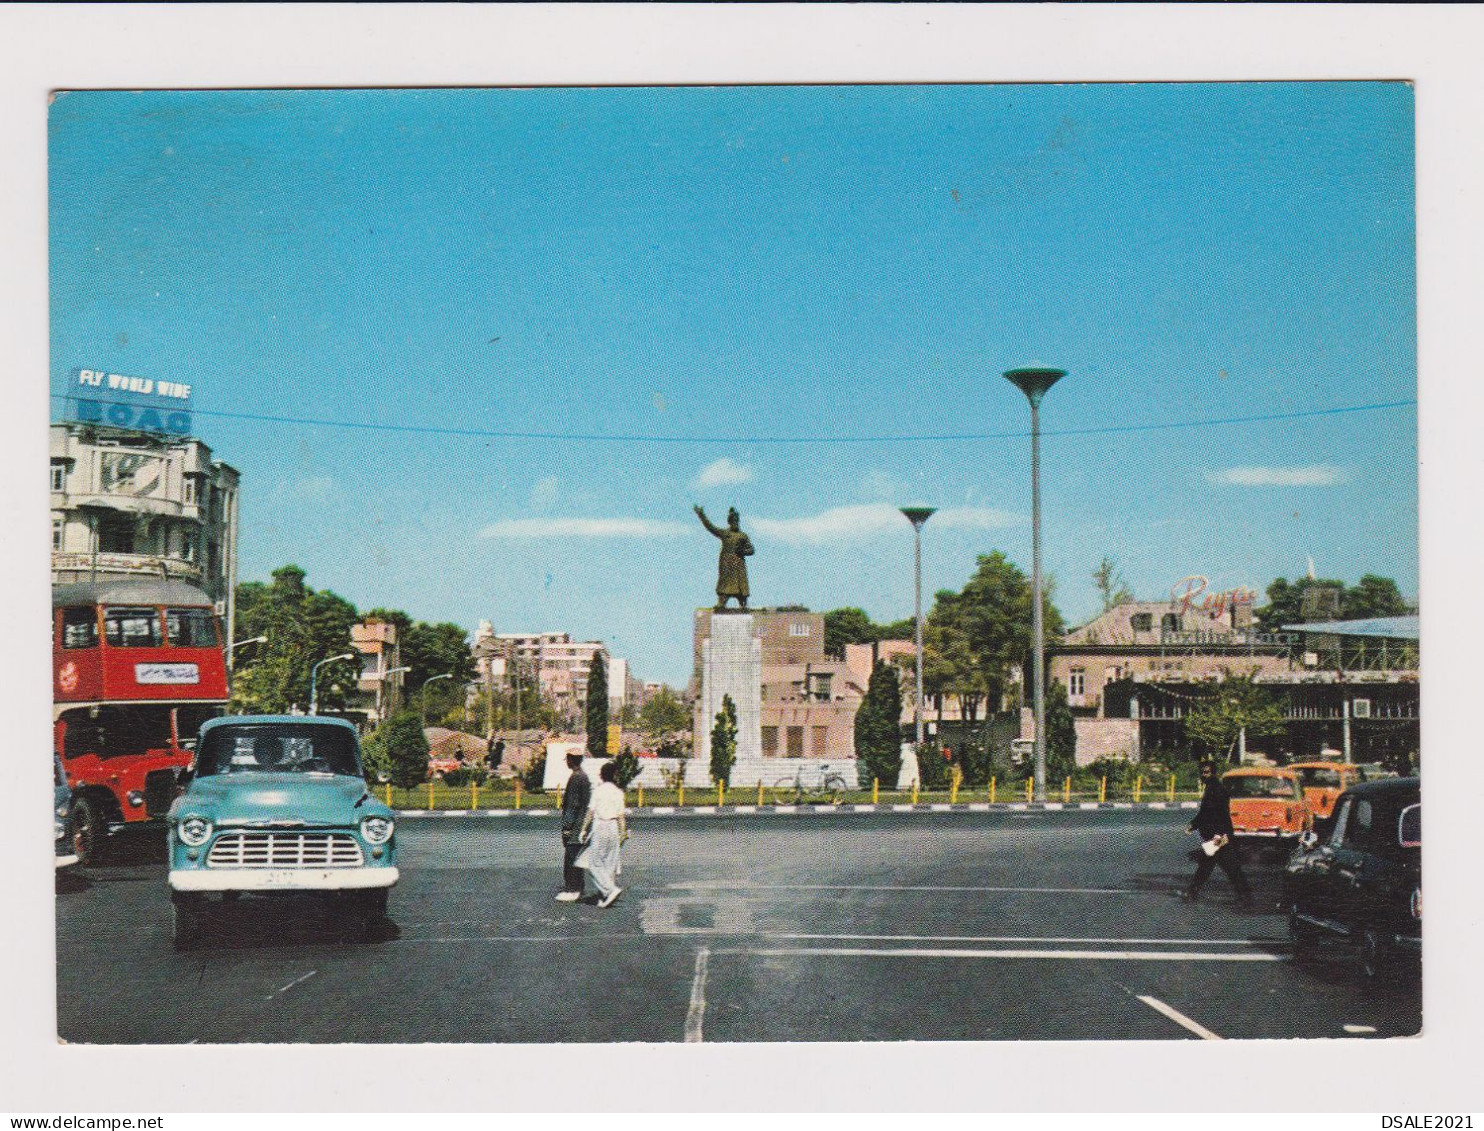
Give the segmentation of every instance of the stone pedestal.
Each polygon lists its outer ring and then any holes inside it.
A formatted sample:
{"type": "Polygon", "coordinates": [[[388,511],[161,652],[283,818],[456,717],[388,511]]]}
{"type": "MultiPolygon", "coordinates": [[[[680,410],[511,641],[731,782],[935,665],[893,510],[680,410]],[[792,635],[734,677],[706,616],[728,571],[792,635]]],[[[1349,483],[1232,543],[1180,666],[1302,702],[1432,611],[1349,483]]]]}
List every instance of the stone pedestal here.
{"type": "Polygon", "coordinates": [[[730,777],[733,783],[750,782],[755,784],[762,769],[761,722],[762,641],[755,635],[754,620],[750,613],[715,613],[709,620],[709,635],[701,644],[701,685],[696,720],[695,753],[687,772],[687,785],[710,785],[711,730],[725,695],[730,697],[737,712],[737,760],[730,777]]]}

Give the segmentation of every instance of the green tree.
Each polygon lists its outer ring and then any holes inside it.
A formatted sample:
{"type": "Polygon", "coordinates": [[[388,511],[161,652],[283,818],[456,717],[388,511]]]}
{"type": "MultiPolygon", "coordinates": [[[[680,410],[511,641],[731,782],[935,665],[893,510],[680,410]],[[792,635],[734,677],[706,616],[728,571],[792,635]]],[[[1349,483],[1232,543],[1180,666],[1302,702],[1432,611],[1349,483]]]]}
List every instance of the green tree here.
{"type": "Polygon", "coordinates": [[[1394,579],[1367,574],[1361,577],[1358,585],[1345,592],[1344,607],[1346,619],[1362,619],[1405,615],[1411,610],[1394,579]]]}
{"type": "Polygon", "coordinates": [[[659,691],[645,702],[639,709],[638,720],[640,730],[652,741],[659,741],[669,733],[690,730],[690,712],[679,696],[668,687],[661,687],[659,691]]]}
{"type": "Polygon", "coordinates": [[[1185,735],[1219,757],[1230,759],[1244,728],[1249,738],[1281,734],[1286,726],[1281,703],[1270,691],[1256,684],[1252,675],[1228,678],[1218,685],[1214,693],[1202,698],[1185,716],[1185,735]]]}
{"type": "MultiPolygon", "coordinates": [[[[350,645],[350,626],[359,620],[355,607],[330,591],[316,591],[305,584],[305,571],[290,563],[272,572],[270,583],[248,582],[237,586],[237,634],[242,638],[266,636],[266,643],[245,651],[233,675],[233,710],[245,713],[283,713],[294,707],[309,707],[312,666],[328,657],[354,651],[350,645]]],[[[321,667],[317,684],[320,709],[334,711],[344,706],[346,694],[355,689],[359,668],[353,661],[321,667]]]]}
{"type": "Polygon", "coordinates": [[[731,773],[736,761],[737,733],[737,718],[735,705],[729,695],[724,695],[721,710],[716,715],[711,734],[710,776],[713,782],[729,786],[731,773]]]}
{"type": "Polygon", "coordinates": [[[596,652],[590,664],[587,685],[586,716],[586,747],[589,757],[602,758],[607,757],[609,710],[606,663],[601,652],[596,652]]]}
{"type": "Polygon", "coordinates": [[[872,671],[866,695],[857,711],[854,724],[854,742],[862,782],[877,780],[888,783],[888,787],[895,785],[901,764],[901,688],[896,670],[884,661],[878,661],[872,671]]]}
{"type": "Polygon", "coordinates": [[[630,748],[626,746],[614,759],[615,774],[616,784],[621,788],[625,788],[639,775],[641,768],[638,758],[630,748]]]}
{"type": "Polygon", "coordinates": [[[1047,732],[1046,741],[1046,767],[1048,787],[1062,783],[1066,777],[1074,773],[1076,768],[1075,755],[1076,743],[1075,720],[1070,707],[1067,688],[1060,681],[1052,680],[1046,688],[1045,711],[1047,732]]]}
{"type": "Polygon", "coordinates": [[[404,789],[418,785],[427,779],[429,746],[418,714],[407,709],[393,715],[378,731],[388,765],[392,783],[404,789]]]}
{"type": "MultiPolygon", "coordinates": [[[[949,624],[963,632],[978,672],[990,713],[998,709],[1008,685],[1012,669],[1031,670],[1033,593],[1029,578],[999,551],[978,557],[977,568],[960,593],[944,609],[949,624]]],[[[1043,585],[1043,623],[1048,642],[1063,632],[1063,619],[1051,600],[1054,583],[1043,585]]]]}
{"type": "Polygon", "coordinates": [[[1133,595],[1114,560],[1105,555],[1092,576],[1100,596],[1104,614],[1117,606],[1133,601],[1133,595]]]}
{"type": "Polygon", "coordinates": [[[879,638],[876,634],[877,628],[863,610],[855,607],[844,607],[824,613],[824,650],[826,655],[838,660],[843,658],[846,644],[869,643],[879,638]]]}

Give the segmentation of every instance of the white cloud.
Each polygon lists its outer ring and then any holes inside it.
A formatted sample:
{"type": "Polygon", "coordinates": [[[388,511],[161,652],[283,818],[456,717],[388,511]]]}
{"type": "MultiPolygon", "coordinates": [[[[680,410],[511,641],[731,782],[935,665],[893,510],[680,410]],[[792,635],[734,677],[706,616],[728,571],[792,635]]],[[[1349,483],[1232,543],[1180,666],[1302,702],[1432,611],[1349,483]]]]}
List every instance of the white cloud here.
{"type": "Polygon", "coordinates": [[[292,495],[297,498],[312,502],[324,502],[336,494],[336,482],[329,476],[310,476],[295,482],[290,489],[292,495]]]}
{"type": "Polygon", "coordinates": [[[691,482],[692,489],[699,490],[718,486],[751,482],[754,478],[753,468],[723,456],[704,467],[691,482]]]}
{"type": "Polygon", "coordinates": [[[1249,466],[1228,468],[1208,475],[1210,482],[1217,485],[1253,487],[1328,487],[1340,485],[1348,480],[1350,475],[1342,469],[1328,465],[1312,465],[1296,467],[1249,466]]]}
{"type": "Polygon", "coordinates": [[[482,529],[479,537],[488,538],[519,539],[575,538],[604,539],[626,538],[637,539],[683,536],[691,533],[691,526],[684,523],[637,518],[570,518],[536,518],[500,520],[482,529]]]}
{"type": "MultiPolygon", "coordinates": [[[[860,539],[886,533],[910,533],[910,525],[898,508],[886,503],[871,503],[832,508],[814,515],[782,520],[761,518],[744,519],[743,529],[756,531],[759,535],[789,543],[822,543],[860,539]]],[[[942,509],[933,516],[931,525],[961,529],[994,529],[1023,522],[1019,516],[990,508],[963,506],[942,509]]]]}

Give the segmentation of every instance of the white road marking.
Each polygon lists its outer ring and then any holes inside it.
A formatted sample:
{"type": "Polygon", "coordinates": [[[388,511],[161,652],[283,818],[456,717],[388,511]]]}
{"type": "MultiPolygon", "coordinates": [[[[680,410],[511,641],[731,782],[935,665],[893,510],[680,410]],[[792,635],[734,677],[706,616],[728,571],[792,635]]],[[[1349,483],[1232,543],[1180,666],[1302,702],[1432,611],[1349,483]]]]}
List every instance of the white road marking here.
{"type": "Polygon", "coordinates": [[[763,937],[782,940],[811,940],[987,943],[1060,943],[1146,945],[1249,946],[1264,945],[1260,940],[1244,939],[1156,938],[1118,938],[1063,936],[1050,937],[1032,936],[962,936],[926,935],[818,934],[763,932],[763,937]]]}
{"type": "Polygon", "coordinates": [[[987,803],[970,803],[968,807],[970,811],[979,812],[985,812],[990,810],[991,806],[987,803]]]}
{"type": "Polygon", "coordinates": [[[685,1024],[684,1039],[685,1043],[703,1043],[703,1021],[706,1004],[705,999],[705,988],[710,949],[704,947],[697,949],[689,1008],[685,1024]]]}
{"type": "Polygon", "coordinates": [[[829,891],[949,892],[1084,894],[1145,894],[1131,889],[1095,888],[1013,887],[977,886],[877,885],[815,885],[759,884],[748,882],[713,882],[695,881],[667,885],[673,890],[829,891]]]}
{"type": "Polygon", "coordinates": [[[752,814],[758,811],[756,805],[740,805],[734,807],[733,812],[737,814],[752,814]]]}
{"type": "Polygon", "coordinates": [[[913,811],[913,806],[909,804],[893,804],[891,807],[891,811],[896,812],[909,812],[913,811]]]}
{"type": "Polygon", "coordinates": [[[486,811],[488,815],[500,817],[508,816],[510,814],[510,810],[506,809],[495,809],[486,811]]]}
{"type": "Polygon", "coordinates": [[[1095,810],[1099,808],[1099,803],[1086,802],[1078,803],[1078,808],[1082,810],[1095,810]]]}
{"type": "Polygon", "coordinates": [[[651,809],[651,813],[657,815],[670,815],[674,814],[675,810],[673,807],[655,807],[651,809]]]}
{"type": "Polygon", "coordinates": [[[1205,1040],[1222,1040],[1222,1038],[1158,999],[1145,995],[1137,995],[1139,1000],[1175,1022],[1184,1028],[1205,1040]]]}
{"type": "Polygon", "coordinates": [[[774,808],[774,812],[779,813],[793,813],[797,811],[797,807],[794,805],[776,805],[774,808]]]}
{"type": "Polygon", "coordinates": [[[873,804],[857,804],[852,806],[853,810],[856,812],[876,812],[877,806],[873,804]]]}
{"type": "Polygon", "coordinates": [[[822,947],[818,948],[746,948],[742,954],[767,957],[806,956],[944,958],[983,959],[1053,959],[1086,960],[1263,962],[1285,961],[1282,957],[1265,953],[1235,954],[1166,951],[1014,949],[979,950],[956,948],[860,948],[822,947]]]}
{"type": "Polygon", "coordinates": [[[1012,811],[1025,811],[1028,807],[1026,803],[1012,803],[1007,807],[1012,811]]]}
{"type": "Polygon", "coordinates": [[[948,804],[935,803],[935,804],[930,805],[930,811],[937,812],[948,812],[952,811],[952,806],[948,804]]]}
{"type": "Polygon", "coordinates": [[[553,810],[545,809],[533,809],[524,811],[527,815],[535,817],[538,816],[547,816],[551,814],[553,810]]]}
{"type": "Polygon", "coordinates": [[[312,970],[277,990],[267,995],[264,1000],[270,1000],[316,975],[317,971],[312,970]]]}
{"type": "Polygon", "coordinates": [[[1047,810],[1060,810],[1064,808],[1063,803],[1057,802],[1045,802],[1042,807],[1047,810]]]}
{"type": "Polygon", "coordinates": [[[1352,1024],[1347,1024],[1343,1026],[1345,1032],[1353,1034],[1369,1034],[1378,1032],[1375,1026],[1352,1024]]]}
{"type": "Polygon", "coordinates": [[[696,806],[692,808],[692,812],[696,814],[713,814],[717,811],[715,806],[696,806]]]}

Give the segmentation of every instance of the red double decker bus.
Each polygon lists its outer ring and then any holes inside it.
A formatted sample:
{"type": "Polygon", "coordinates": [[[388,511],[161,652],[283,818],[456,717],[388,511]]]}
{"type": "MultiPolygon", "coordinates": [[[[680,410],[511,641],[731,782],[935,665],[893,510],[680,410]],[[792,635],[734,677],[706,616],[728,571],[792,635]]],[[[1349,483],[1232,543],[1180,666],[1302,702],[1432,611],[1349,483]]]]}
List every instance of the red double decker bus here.
{"type": "Polygon", "coordinates": [[[204,592],[183,582],[159,579],[111,580],[53,586],[54,743],[74,792],[73,815],[78,853],[83,863],[98,860],[108,839],[119,832],[154,827],[173,801],[179,771],[189,764],[195,736],[204,721],[224,712],[229,697],[224,641],[212,601],[204,592]]]}

